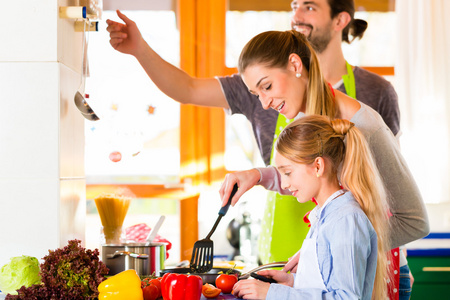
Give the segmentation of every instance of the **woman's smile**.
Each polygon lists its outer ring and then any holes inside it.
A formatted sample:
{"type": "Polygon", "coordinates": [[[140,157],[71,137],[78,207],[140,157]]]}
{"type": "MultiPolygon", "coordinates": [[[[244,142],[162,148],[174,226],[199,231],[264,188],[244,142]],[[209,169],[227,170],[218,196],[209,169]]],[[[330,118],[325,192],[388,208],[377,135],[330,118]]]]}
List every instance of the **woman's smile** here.
{"type": "Polygon", "coordinates": [[[275,109],[276,110],[281,113],[281,111],[285,105],[285,104],[284,100],[282,103],[278,105],[275,109]]]}

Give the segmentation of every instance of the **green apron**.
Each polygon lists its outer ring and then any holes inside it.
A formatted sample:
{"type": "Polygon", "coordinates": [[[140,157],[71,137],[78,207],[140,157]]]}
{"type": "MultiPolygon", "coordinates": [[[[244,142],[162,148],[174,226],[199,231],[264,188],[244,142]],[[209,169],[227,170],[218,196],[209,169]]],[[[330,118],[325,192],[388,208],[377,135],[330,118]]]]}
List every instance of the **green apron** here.
{"type": "MultiPolygon", "coordinates": [[[[309,229],[308,224],[303,221],[303,217],[316,206],[312,201],[306,203],[300,204],[294,196],[284,196],[269,190],[266,202],[265,210],[261,225],[261,233],[259,237],[258,248],[258,254],[262,264],[278,261],[286,261],[296,253],[300,249],[309,229]]],[[[347,74],[342,76],[347,95],[356,99],[356,92],[354,74],[350,65],[346,62],[347,74]]],[[[293,119],[289,120],[283,115],[279,113],[276,126],[273,145],[281,132],[293,119]]],[[[270,164],[273,165],[273,161],[274,147],[272,149],[270,164]]]]}

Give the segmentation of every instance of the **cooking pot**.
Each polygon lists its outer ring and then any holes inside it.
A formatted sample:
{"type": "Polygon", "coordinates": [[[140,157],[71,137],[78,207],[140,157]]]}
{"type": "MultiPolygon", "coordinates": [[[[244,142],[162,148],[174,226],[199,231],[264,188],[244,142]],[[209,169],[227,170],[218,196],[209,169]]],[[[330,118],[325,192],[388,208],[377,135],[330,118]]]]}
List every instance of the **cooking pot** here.
{"type": "MultiPolygon", "coordinates": [[[[209,271],[205,273],[192,273],[189,267],[172,267],[174,268],[169,268],[161,270],[160,272],[160,276],[162,276],[167,273],[176,273],[190,275],[196,275],[201,277],[203,282],[203,284],[208,283],[214,285],[215,285],[215,281],[218,275],[225,273],[231,269],[227,268],[213,268],[209,271]]],[[[234,269],[228,274],[235,274],[238,276],[242,273],[238,270],[234,269]]]]}
{"type": "Polygon", "coordinates": [[[114,275],[128,269],[132,269],[136,270],[137,274],[141,276],[146,276],[154,274],[157,275],[164,266],[166,255],[166,243],[146,242],[148,243],[134,243],[112,244],[108,244],[102,245],[101,259],[109,269],[108,275],[114,275]]]}

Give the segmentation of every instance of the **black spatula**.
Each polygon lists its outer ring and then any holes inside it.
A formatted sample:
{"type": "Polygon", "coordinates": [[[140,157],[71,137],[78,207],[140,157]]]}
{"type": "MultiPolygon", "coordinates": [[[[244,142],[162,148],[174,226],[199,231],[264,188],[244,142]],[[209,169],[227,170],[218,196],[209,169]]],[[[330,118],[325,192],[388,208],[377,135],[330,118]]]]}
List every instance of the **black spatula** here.
{"type": "Polygon", "coordinates": [[[220,209],[218,217],[213,227],[205,239],[199,240],[195,242],[190,263],[190,269],[192,273],[205,273],[209,271],[213,268],[213,242],[210,238],[216,229],[221,219],[227,212],[231,203],[231,200],[237,191],[239,187],[235,184],[228,200],[227,204],[220,209]]]}

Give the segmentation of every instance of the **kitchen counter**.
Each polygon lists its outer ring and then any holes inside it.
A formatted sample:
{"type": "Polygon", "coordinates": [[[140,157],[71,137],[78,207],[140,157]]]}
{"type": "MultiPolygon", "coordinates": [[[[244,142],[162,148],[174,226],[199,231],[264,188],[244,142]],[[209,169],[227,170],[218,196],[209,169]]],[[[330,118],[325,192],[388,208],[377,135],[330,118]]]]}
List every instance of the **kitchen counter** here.
{"type": "Polygon", "coordinates": [[[424,238],[410,243],[406,245],[407,252],[408,256],[450,256],[450,233],[444,232],[446,233],[434,233],[430,233],[430,234],[424,238]]]}
{"type": "Polygon", "coordinates": [[[426,238],[406,244],[408,264],[414,277],[414,283],[411,296],[411,300],[431,299],[448,299],[448,286],[450,286],[450,233],[430,233],[426,238]]]}
{"type": "MultiPolygon", "coordinates": [[[[220,300],[231,299],[240,299],[236,297],[231,294],[220,294],[218,297],[214,298],[210,298],[208,299],[216,299],[220,300]]],[[[202,294],[201,300],[207,300],[208,298],[204,297],[202,294]]]]}

